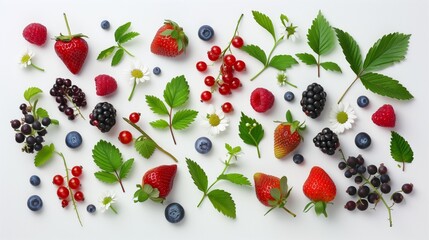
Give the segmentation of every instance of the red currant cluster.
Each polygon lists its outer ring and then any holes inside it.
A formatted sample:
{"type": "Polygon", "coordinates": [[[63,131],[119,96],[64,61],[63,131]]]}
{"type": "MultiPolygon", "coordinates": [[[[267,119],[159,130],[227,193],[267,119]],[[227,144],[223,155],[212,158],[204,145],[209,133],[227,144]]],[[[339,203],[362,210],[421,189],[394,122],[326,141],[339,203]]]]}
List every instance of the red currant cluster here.
{"type": "MultiPolygon", "coordinates": [[[[128,144],[133,141],[133,137],[131,132],[127,130],[124,130],[119,133],[118,140],[123,144],[128,144]]],[[[136,123],[140,120],[140,116],[141,114],[136,112],[132,112],[129,116],[129,118],[130,122],[135,123],[136,123]]]]}
{"type": "Polygon", "coordinates": [[[73,177],[69,179],[68,173],[66,176],[67,185],[64,185],[65,181],[64,177],[60,175],[55,175],[53,178],[53,184],[57,186],[58,186],[57,193],[57,195],[61,201],[62,207],[64,208],[68,206],[70,200],[69,195],[73,201],[73,199],[78,202],[84,201],[84,194],[79,190],[77,190],[81,187],[81,183],[79,177],[82,173],[82,166],[75,166],[71,169],[71,173],[73,177]],[[73,195],[73,193],[73,190],[75,191],[73,195]]]}

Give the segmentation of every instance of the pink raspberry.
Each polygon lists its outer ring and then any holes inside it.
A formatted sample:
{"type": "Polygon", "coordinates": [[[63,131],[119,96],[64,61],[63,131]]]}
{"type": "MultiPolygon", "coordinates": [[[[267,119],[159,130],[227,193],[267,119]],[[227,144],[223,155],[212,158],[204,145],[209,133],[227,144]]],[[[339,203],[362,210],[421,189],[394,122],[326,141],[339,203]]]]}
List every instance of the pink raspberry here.
{"type": "Polygon", "coordinates": [[[46,42],[47,36],[47,28],[43,25],[39,23],[31,23],[24,28],[23,33],[23,37],[29,42],[36,45],[41,46],[46,42]]]}
{"type": "Polygon", "coordinates": [[[251,93],[250,102],[250,103],[252,107],[255,111],[260,113],[268,111],[273,105],[274,103],[274,95],[268,90],[264,88],[257,88],[251,93]]]}
{"type": "Polygon", "coordinates": [[[99,96],[104,96],[113,93],[117,88],[117,84],[116,80],[112,77],[108,75],[104,74],[102,74],[95,77],[96,93],[99,96]]]}

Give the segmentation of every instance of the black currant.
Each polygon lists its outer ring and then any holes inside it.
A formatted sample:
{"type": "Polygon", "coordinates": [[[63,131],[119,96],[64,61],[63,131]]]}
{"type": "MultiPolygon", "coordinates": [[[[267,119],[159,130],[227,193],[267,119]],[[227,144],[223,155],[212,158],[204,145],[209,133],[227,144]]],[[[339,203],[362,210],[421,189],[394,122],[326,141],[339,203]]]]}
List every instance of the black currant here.
{"type": "Polygon", "coordinates": [[[346,191],[350,196],[354,196],[357,192],[357,191],[356,187],[352,186],[349,186],[346,191]]]}
{"type": "Polygon", "coordinates": [[[371,182],[372,185],[377,188],[380,186],[381,182],[379,178],[377,177],[373,177],[370,182],[371,182]]]}
{"type": "Polygon", "coordinates": [[[21,126],[21,122],[18,120],[17,119],[10,121],[11,125],[11,126],[13,129],[17,129],[21,126]]]}
{"type": "Polygon", "coordinates": [[[32,130],[31,126],[29,124],[25,124],[21,126],[21,132],[26,135],[27,135],[31,134],[32,130]]]}
{"type": "Polygon", "coordinates": [[[50,125],[51,123],[51,119],[48,117],[44,117],[42,120],[42,125],[46,127],[50,125]]]}
{"type": "Polygon", "coordinates": [[[363,179],[362,176],[358,176],[360,175],[356,176],[354,180],[356,184],[358,184],[362,183],[363,179]]]}
{"type": "Polygon", "coordinates": [[[29,114],[26,114],[24,118],[24,121],[29,124],[32,124],[34,121],[35,120],[33,115],[29,114]]]}
{"type": "Polygon", "coordinates": [[[347,162],[347,165],[352,168],[356,167],[357,162],[357,158],[353,157],[349,157],[346,162],[347,162]]]}
{"type": "Polygon", "coordinates": [[[42,129],[42,123],[41,125],[40,121],[37,120],[32,123],[32,128],[37,131],[42,129]]]}
{"type": "Polygon", "coordinates": [[[361,174],[364,174],[366,171],[367,170],[365,166],[361,165],[357,168],[357,172],[361,174]]]}
{"type": "Polygon", "coordinates": [[[45,129],[42,130],[37,132],[38,135],[41,136],[45,136],[47,134],[47,130],[45,129]]]}
{"type": "Polygon", "coordinates": [[[398,192],[395,192],[392,196],[392,200],[396,203],[400,203],[402,202],[404,198],[402,194],[398,192]]]}
{"type": "Polygon", "coordinates": [[[377,168],[375,165],[369,165],[367,168],[368,173],[371,175],[372,175],[376,174],[378,169],[377,168]]]}
{"type": "Polygon", "coordinates": [[[381,183],[388,183],[390,180],[390,178],[388,174],[382,174],[381,176],[380,174],[380,179],[381,183]]]}
{"type": "Polygon", "coordinates": [[[369,194],[367,198],[369,202],[370,203],[375,204],[373,203],[377,203],[380,197],[376,192],[373,192],[369,194]]]}
{"type": "Polygon", "coordinates": [[[23,111],[27,109],[27,105],[24,103],[22,103],[19,108],[19,109],[23,111]]]}
{"type": "Polygon", "coordinates": [[[338,167],[340,170],[344,170],[347,166],[345,162],[339,162],[338,167]]]}
{"type": "Polygon", "coordinates": [[[365,162],[363,157],[359,154],[356,158],[357,160],[357,164],[361,165],[365,164],[363,163],[365,162]]]}
{"type": "Polygon", "coordinates": [[[34,150],[36,151],[40,151],[43,147],[43,145],[39,143],[36,143],[34,146],[34,150]]]}
{"type": "Polygon", "coordinates": [[[386,174],[388,170],[386,166],[382,163],[382,165],[381,163],[378,169],[379,174],[386,174]]]}
{"type": "Polygon", "coordinates": [[[368,196],[368,195],[370,192],[370,188],[368,186],[364,185],[365,186],[360,186],[357,192],[359,197],[363,198],[368,196]]]}
{"type": "Polygon", "coordinates": [[[353,201],[348,201],[345,205],[344,207],[348,210],[351,211],[355,210],[356,206],[356,203],[353,201]]]}
{"type": "Polygon", "coordinates": [[[364,199],[359,199],[356,203],[358,209],[362,211],[365,211],[368,207],[368,201],[364,199]]]}
{"type": "Polygon", "coordinates": [[[347,178],[351,178],[353,175],[350,171],[350,169],[348,169],[344,172],[344,176],[347,178]]]}
{"type": "Polygon", "coordinates": [[[36,142],[36,140],[34,136],[28,136],[26,139],[26,143],[31,146],[35,144],[36,142]]]}
{"type": "Polygon", "coordinates": [[[389,193],[391,190],[391,186],[387,183],[383,183],[382,185],[381,183],[380,190],[381,192],[385,194],[389,193]]]}
{"type": "Polygon", "coordinates": [[[22,133],[16,133],[15,135],[15,139],[17,143],[21,143],[25,141],[25,135],[22,133]]]}
{"type": "Polygon", "coordinates": [[[409,183],[405,184],[403,184],[402,188],[401,188],[404,193],[407,194],[411,193],[413,189],[413,184],[409,183]]]}

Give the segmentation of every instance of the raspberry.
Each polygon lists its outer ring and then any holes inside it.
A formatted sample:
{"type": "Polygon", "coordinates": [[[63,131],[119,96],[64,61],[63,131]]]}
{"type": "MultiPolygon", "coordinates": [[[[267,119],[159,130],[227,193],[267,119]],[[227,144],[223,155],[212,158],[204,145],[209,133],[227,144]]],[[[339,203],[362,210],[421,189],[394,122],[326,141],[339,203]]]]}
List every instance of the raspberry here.
{"type": "Polygon", "coordinates": [[[389,104],[385,104],[376,111],[372,116],[372,121],[377,125],[383,127],[395,127],[396,117],[393,107],[389,104]]]}
{"type": "Polygon", "coordinates": [[[314,119],[320,116],[325,104],[327,95],[322,86],[316,83],[313,83],[308,86],[306,90],[302,93],[302,98],[300,102],[303,112],[308,116],[314,119]]]}
{"type": "Polygon", "coordinates": [[[90,124],[97,127],[101,132],[109,132],[112,127],[116,124],[116,110],[113,106],[113,105],[107,102],[101,102],[96,105],[94,109],[90,115],[90,124]]]}
{"type": "Polygon", "coordinates": [[[117,88],[117,84],[116,80],[112,77],[108,75],[104,74],[102,74],[95,77],[96,93],[99,96],[103,96],[108,95],[114,92],[117,88]]]}
{"type": "Polygon", "coordinates": [[[320,148],[322,152],[331,155],[335,154],[335,150],[340,146],[340,143],[337,135],[328,128],[324,128],[321,132],[317,134],[317,136],[313,138],[313,142],[315,146],[320,148]]]}
{"type": "Polygon", "coordinates": [[[256,112],[260,112],[260,113],[268,111],[273,105],[274,103],[274,95],[268,90],[264,88],[257,88],[251,93],[250,102],[250,103],[252,107],[256,112]]]}
{"type": "Polygon", "coordinates": [[[46,42],[47,36],[47,28],[43,25],[39,23],[31,23],[24,28],[23,33],[23,37],[29,42],[36,45],[41,46],[46,42]]]}

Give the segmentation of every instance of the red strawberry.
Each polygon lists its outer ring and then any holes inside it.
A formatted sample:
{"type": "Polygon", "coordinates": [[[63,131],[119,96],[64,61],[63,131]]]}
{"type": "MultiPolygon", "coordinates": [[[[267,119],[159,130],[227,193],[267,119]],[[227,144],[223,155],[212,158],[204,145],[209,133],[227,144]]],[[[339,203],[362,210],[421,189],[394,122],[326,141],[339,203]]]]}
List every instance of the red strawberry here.
{"type": "Polygon", "coordinates": [[[67,25],[68,35],[61,35],[56,37],[56,42],[54,46],[56,53],[70,71],[71,73],[75,74],[79,73],[84,63],[88,53],[88,45],[86,41],[81,37],[87,37],[82,34],[76,34],[72,35],[70,31],[69,25],[65,13],[64,16],[67,25]]]}
{"type": "Polygon", "coordinates": [[[396,117],[395,112],[393,108],[390,104],[386,104],[382,106],[372,115],[372,120],[376,125],[384,127],[395,127],[396,117]]]}
{"type": "Polygon", "coordinates": [[[117,88],[117,84],[116,80],[112,77],[108,75],[104,74],[102,74],[95,77],[96,93],[99,96],[104,96],[113,93],[117,88]]]}
{"type": "Polygon", "coordinates": [[[276,128],[274,132],[274,153],[276,158],[280,159],[284,157],[291,152],[297,148],[303,138],[302,139],[301,133],[305,128],[305,124],[300,122],[293,119],[290,111],[288,110],[286,114],[286,122],[281,122],[276,128]]]}
{"type": "Polygon", "coordinates": [[[266,206],[271,207],[265,215],[275,208],[282,208],[290,214],[295,217],[296,215],[285,207],[285,205],[292,189],[292,188],[288,189],[287,178],[284,176],[280,179],[277,177],[258,172],[254,174],[254,178],[256,195],[258,199],[262,204],[266,206]]]}
{"type": "Polygon", "coordinates": [[[149,170],[143,175],[142,181],[142,185],[136,185],[139,189],[134,193],[135,202],[143,202],[150,199],[156,202],[163,202],[170,192],[173,186],[174,180],[176,173],[177,169],[177,165],[162,165],[149,170]]]}
{"type": "Polygon", "coordinates": [[[175,22],[170,20],[166,20],[161,28],[157,32],[151,44],[151,52],[155,54],[164,56],[173,57],[180,55],[184,52],[188,44],[188,39],[182,28],[175,22]]]}
{"type": "Polygon", "coordinates": [[[268,90],[264,88],[257,88],[251,93],[250,102],[250,103],[252,107],[255,111],[260,113],[268,111],[273,105],[274,103],[274,95],[268,90]]]}
{"type": "Polygon", "coordinates": [[[41,46],[45,44],[47,37],[47,28],[43,25],[39,23],[31,23],[24,28],[23,33],[22,33],[24,38],[29,42],[36,45],[41,46]]]}
{"type": "Polygon", "coordinates": [[[304,181],[303,190],[304,194],[312,201],[306,205],[304,211],[307,212],[314,206],[317,215],[323,214],[326,218],[327,216],[326,209],[327,203],[331,202],[335,198],[336,194],[336,186],[328,174],[321,168],[315,165],[311,170],[309,175],[305,182],[304,181]]]}

